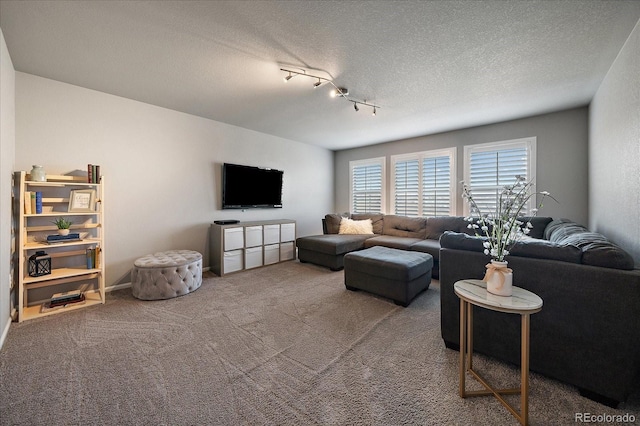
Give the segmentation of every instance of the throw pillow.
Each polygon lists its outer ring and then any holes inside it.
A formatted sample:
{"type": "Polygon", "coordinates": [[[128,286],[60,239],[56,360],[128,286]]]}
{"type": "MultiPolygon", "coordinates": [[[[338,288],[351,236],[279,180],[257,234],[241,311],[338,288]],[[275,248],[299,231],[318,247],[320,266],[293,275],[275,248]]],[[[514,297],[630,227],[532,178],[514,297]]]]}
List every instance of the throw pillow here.
{"type": "Polygon", "coordinates": [[[361,220],[354,220],[346,218],[342,218],[340,223],[339,234],[373,234],[373,227],[371,219],[361,220]]]}

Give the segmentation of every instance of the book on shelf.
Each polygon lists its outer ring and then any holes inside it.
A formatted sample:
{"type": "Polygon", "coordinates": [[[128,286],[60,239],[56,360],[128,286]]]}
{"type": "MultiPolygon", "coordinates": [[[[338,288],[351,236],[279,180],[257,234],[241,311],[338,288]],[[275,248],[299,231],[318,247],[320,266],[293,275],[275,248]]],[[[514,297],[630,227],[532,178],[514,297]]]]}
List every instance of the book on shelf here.
{"type": "Polygon", "coordinates": [[[47,236],[47,241],[50,242],[54,241],[58,242],[68,240],[79,240],[80,238],[80,234],[78,233],[70,233],[67,235],[59,235],[55,234],[47,236]]]}
{"type": "Polygon", "coordinates": [[[80,290],[72,290],[66,292],[56,293],[51,296],[51,301],[53,302],[57,302],[65,300],[78,299],[82,296],[82,291],[80,290]]]}
{"type": "Polygon", "coordinates": [[[77,299],[56,302],[52,301],[46,302],[42,304],[40,312],[43,313],[75,305],[80,305],[85,303],[86,301],[84,294],[80,294],[82,295],[77,299]]]}
{"type": "Polygon", "coordinates": [[[36,191],[35,194],[35,207],[36,205],[35,213],[37,214],[41,214],[42,212],[43,207],[42,202],[42,192],[40,191],[36,191]]]}
{"type": "Polygon", "coordinates": [[[79,242],[84,241],[80,238],[74,238],[74,239],[54,240],[50,240],[45,242],[45,243],[50,245],[57,244],[71,243],[75,242],[79,242]]]}
{"type": "Polygon", "coordinates": [[[36,193],[32,191],[30,192],[30,196],[31,210],[32,214],[36,212],[36,193]]]}
{"type": "Polygon", "coordinates": [[[88,164],[87,169],[88,183],[100,183],[100,165],[88,164]]]}
{"type": "Polygon", "coordinates": [[[28,215],[31,214],[32,214],[31,201],[31,192],[29,191],[25,191],[24,200],[24,213],[28,215]]]}
{"type": "Polygon", "coordinates": [[[87,269],[96,269],[100,268],[100,257],[101,247],[97,246],[93,248],[86,248],[86,257],[87,269]]]}

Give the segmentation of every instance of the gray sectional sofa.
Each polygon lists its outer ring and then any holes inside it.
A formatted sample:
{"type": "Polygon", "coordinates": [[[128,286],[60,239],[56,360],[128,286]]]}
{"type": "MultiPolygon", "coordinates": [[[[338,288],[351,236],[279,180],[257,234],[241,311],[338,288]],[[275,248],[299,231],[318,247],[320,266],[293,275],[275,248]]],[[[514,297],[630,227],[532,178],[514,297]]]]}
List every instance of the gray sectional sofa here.
{"type": "Polygon", "coordinates": [[[438,279],[439,263],[440,237],[445,231],[470,232],[467,228],[468,223],[461,217],[441,217],[417,218],[393,215],[373,214],[327,214],[323,220],[323,235],[301,237],[296,240],[299,261],[312,263],[328,267],[333,270],[341,270],[344,266],[344,254],[354,251],[377,246],[422,252],[429,254],[433,257],[434,263],[432,270],[432,276],[438,279]],[[373,226],[373,234],[346,235],[338,233],[342,216],[357,220],[371,219],[373,226]]]}
{"type": "MultiPolygon", "coordinates": [[[[507,259],[514,272],[513,284],[539,294],[544,302],[543,309],[531,317],[530,370],[575,386],[586,396],[612,406],[626,399],[640,379],[640,269],[635,269],[632,257],[602,236],[566,219],[553,220],[548,217],[528,218],[534,224],[528,238],[516,244],[507,259]]],[[[441,332],[446,347],[458,349],[459,335],[459,300],[453,291],[453,283],[463,279],[482,279],[489,259],[483,252],[482,238],[474,236],[463,217],[440,217],[418,218],[376,214],[365,215],[329,214],[323,219],[325,234],[297,238],[298,256],[301,262],[309,262],[338,270],[344,267],[344,254],[378,245],[427,253],[433,257],[433,278],[439,278],[441,295],[441,332]],[[372,219],[374,234],[344,235],[337,233],[342,216],[357,220],[372,219]]],[[[474,350],[507,362],[519,364],[520,322],[518,316],[474,309],[474,350]]]]}

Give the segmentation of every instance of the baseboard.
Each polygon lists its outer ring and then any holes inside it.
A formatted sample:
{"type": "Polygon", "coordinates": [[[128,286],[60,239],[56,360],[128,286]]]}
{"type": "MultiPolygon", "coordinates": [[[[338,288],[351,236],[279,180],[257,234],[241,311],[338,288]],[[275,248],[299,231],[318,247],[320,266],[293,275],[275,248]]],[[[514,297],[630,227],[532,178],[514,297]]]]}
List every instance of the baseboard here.
{"type": "MultiPolygon", "coordinates": [[[[131,282],[125,282],[127,283],[123,283],[106,287],[104,291],[109,292],[119,290],[132,287],[131,286],[131,282]]],[[[206,272],[210,270],[210,267],[204,267],[202,272],[206,272]]]]}
{"type": "Polygon", "coordinates": [[[126,282],[128,283],[123,283],[115,285],[105,287],[105,292],[110,292],[127,288],[131,287],[131,282],[126,282]]]}
{"type": "Polygon", "coordinates": [[[0,336],[0,348],[1,350],[3,346],[9,331],[10,326],[12,322],[11,316],[6,319],[6,324],[1,335],[0,336]]]}

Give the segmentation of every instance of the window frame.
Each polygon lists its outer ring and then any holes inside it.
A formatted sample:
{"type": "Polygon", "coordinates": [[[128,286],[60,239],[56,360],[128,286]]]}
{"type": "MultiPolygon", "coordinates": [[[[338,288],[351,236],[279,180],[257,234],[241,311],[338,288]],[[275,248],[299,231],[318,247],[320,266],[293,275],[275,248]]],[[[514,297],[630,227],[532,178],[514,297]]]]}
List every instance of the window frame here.
{"type": "Polygon", "coordinates": [[[391,210],[396,215],[396,183],[395,179],[396,173],[396,163],[406,161],[417,160],[419,169],[418,176],[419,176],[418,199],[418,217],[425,217],[423,211],[424,200],[423,199],[423,166],[424,160],[428,158],[449,157],[449,211],[448,216],[456,216],[457,212],[457,187],[456,183],[457,175],[457,147],[451,147],[439,149],[411,153],[391,155],[391,180],[390,184],[391,210]]]}
{"type": "MultiPolygon", "coordinates": [[[[535,180],[536,176],[537,140],[537,136],[523,138],[485,143],[476,144],[464,146],[464,167],[463,176],[464,182],[470,185],[471,163],[471,154],[478,152],[495,152],[512,149],[520,149],[525,148],[527,153],[526,176],[527,181],[535,180]]],[[[525,215],[530,215],[535,200],[531,199],[527,203],[525,215]]],[[[469,216],[470,208],[468,203],[464,203],[464,216],[469,216]]]]}
{"type": "MultiPolygon", "coordinates": [[[[381,165],[381,183],[380,196],[381,202],[380,209],[380,213],[385,213],[386,209],[386,184],[387,186],[386,177],[386,157],[378,157],[374,158],[349,161],[349,207],[351,213],[364,213],[362,212],[356,212],[354,204],[354,170],[358,167],[363,167],[377,165],[381,165]]],[[[376,212],[366,212],[369,213],[378,213],[376,212]]]]}

